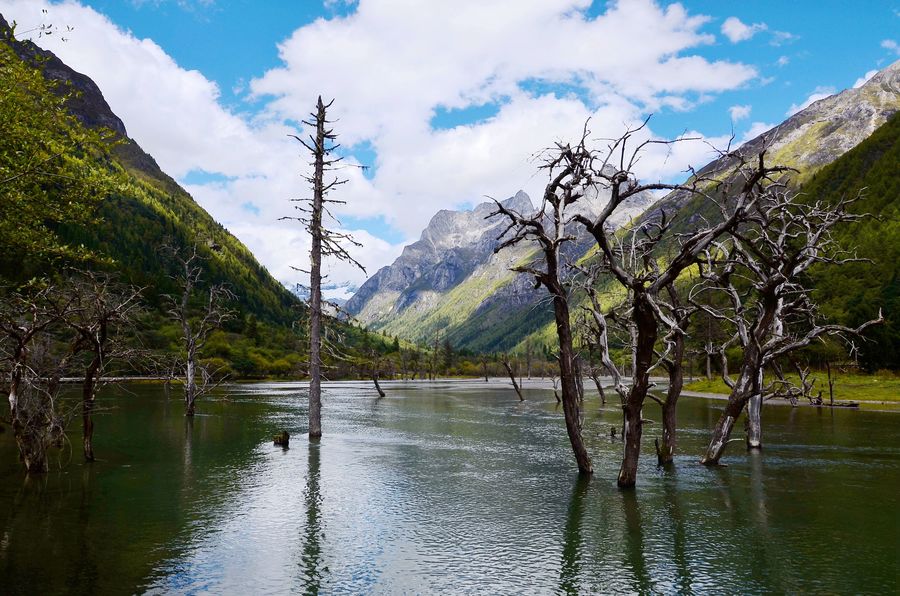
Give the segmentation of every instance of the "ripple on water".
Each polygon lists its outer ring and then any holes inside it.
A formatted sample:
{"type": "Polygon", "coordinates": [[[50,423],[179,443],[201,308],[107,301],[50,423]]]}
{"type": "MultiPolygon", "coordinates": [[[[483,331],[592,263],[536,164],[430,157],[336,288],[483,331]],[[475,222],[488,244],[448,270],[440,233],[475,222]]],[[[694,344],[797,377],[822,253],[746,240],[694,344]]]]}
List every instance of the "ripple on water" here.
{"type": "MultiPolygon", "coordinates": [[[[207,416],[190,431],[166,413],[158,461],[147,462],[127,480],[141,483],[149,467],[171,492],[151,496],[174,502],[175,530],[146,555],[150,572],[135,589],[152,593],[585,593],[794,592],[889,593],[896,590],[897,560],[885,546],[896,543],[896,489],[900,475],[900,416],[876,423],[844,411],[825,421],[816,412],[767,408],[764,452],[748,455],[738,443],[728,448],[727,467],[708,469],[696,464],[720,405],[703,400],[685,401],[680,412],[679,452],[673,469],[657,469],[652,451],[659,423],[645,426],[638,490],[623,493],[614,486],[623,444],[609,437],[609,426],[619,426],[618,409],[586,401],[584,435],[596,469],[591,481],[577,479],[561,415],[549,390],[529,389],[528,401],[520,403],[508,387],[453,381],[430,383],[383,383],[389,396],[377,400],[369,383],[330,383],[323,390],[325,436],[317,444],[306,441],[306,385],[302,383],[234,384],[205,405],[207,416]],[[283,428],[295,435],[288,450],[273,447],[270,434],[283,428]]],[[[135,510],[135,525],[150,526],[149,513],[135,510]]],[[[658,408],[648,406],[644,416],[658,420],[658,408]]],[[[133,416],[125,403],[115,416],[133,416]]]]}

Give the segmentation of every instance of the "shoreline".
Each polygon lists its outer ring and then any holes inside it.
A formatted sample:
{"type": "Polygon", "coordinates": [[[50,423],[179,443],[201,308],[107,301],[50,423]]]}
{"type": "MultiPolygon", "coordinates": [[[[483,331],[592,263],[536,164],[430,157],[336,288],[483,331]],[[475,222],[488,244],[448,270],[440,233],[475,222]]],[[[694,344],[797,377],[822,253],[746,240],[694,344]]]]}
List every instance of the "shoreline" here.
{"type": "MultiPolygon", "coordinates": [[[[836,400],[837,403],[857,402],[861,407],[817,405],[806,402],[800,402],[795,406],[785,399],[766,400],[765,405],[799,407],[812,407],[826,409],[838,409],[895,412],[900,412],[900,401],[853,399],[855,400],[836,400]],[[895,406],[895,409],[871,409],[871,406],[895,406]]],[[[387,387],[412,383],[468,383],[495,386],[502,385],[512,388],[508,376],[491,376],[487,382],[481,377],[440,377],[433,379],[380,379],[381,383],[387,387]]],[[[169,379],[157,376],[121,376],[103,379],[109,383],[164,383],[168,381],[174,384],[180,384],[180,378],[169,379]]],[[[543,389],[553,391],[553,379],[545,377],[522,378],[519,382],[522,389],[543,389]]],[[[226,384],[241,384],[267,382],[284,383],[308,383],[308,379],[271,378],[239,379],[226,381],[226,384]]],[[[728,400],[728,394],[683,390],[681,396],[685,397],[723,401],[728,400]]],[[[323,382],[323,386],[344,383],[371,383],[371,379],[336,379],[323,382]]],[[[651,391],[660,391],[665,389],[667,379],[660,377],[651,377],[651,391]]],[[[605,389],[614,394],[611,377],[599,377],[605,389]]],[[[60,382],[69,384],[80,383],[83,379],[76,377],[63,377],[60,382]]],[[[595,392],[591,378],[584,378],[587,393],[595,392]]],[[[696,379],[686,379],[686,384],[696,379]]]]}

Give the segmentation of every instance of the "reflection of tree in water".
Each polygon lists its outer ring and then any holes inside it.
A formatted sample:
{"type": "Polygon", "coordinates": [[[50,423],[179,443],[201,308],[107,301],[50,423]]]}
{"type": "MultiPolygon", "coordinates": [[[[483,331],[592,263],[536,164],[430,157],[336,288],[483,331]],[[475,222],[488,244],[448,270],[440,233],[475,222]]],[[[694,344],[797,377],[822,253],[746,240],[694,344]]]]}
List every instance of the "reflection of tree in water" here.
{"type": "Polygon", "coordinates": [[[783,573],[784,558],[771,548],[772,540],[772,534],[769,524],[769,509],[765,486],[764,456],[760,450],[750,450],[748,454],[751,472],[750,483],[750,515],[752,522],[747,525],[752,535],[751,545],[752,559],[754,563],[753,569],[762,571],[765,577],[763,584],[769,589],[778,592],[789,592],[794,590],[790,586],[785,585],[783,573]]]}
{"type": "Polygon", "coordinates": [[[752,574],[743,579],[749,587],[757,588],[781,594],[797,590],[786,584],[784,575],[786,558],[772,548],[773,538],[769,525],[769,509],[765,486],[764,456],[762,451],[752,449],[747,453],[750,473],[746,475],[740,469],[734,470],[723,467],[719,469],[716,478],[724,507],[731,513],[733,543],[728,546],[729,551],[738,552],[747,569],[752,574]]]}
{"type": "Polygon", "coordinates": [[[182,459],[183,459],[183,469],[184,481],[183,486],[186,488],[190,487],[193,474],[193,445],[194,423],[193,417],[184,416],[184,435],[182,459]]]}
{"type": "Polygon", "coordinates": [[[304,498],[307,516],[301,560],[302,574],[301,583],[306,594],[318,594],[324,577],[328,570],[321,562],[321,541],[324,535],[321,517],[320,470],[320,445],[316,442],[310,442],[306,487],[304,493],[304,498]]]}
{"type": "Polygon", "coordinates": [[[663,486],[665,505],[668,517],[672,521],[673,561],[675,566],[677,591],[682,594],[693,593],[692,587],[693,579],[687,555],[687,542],[685,521],[679,498],[675,467],[669,467],[666,471],[663,486]]]}
{"type": "Polygon", "coordinates": [[[635,584],[632,586],[635,592],[643,594],[650,593],[652,588],[652,583],[647,568],[644,550],[645,549],[641,513],[638,504],[636,490],[626,490],[621,493],[623,501],[623,507],[626,523],[626,553],[629,566],[633,572],[635,584]]]}
{"type": "Polygon", "coordinates": [[[564,533],[564,539],[560,572],[560,591],[569,594],[579,594],[577,579],[580,573],[583,544],[582,543],[582,529],[585,505],[585,497],[587,493],[590,479],[587,475],[579,474],[575,483],[569,505],[564,533]]]}
{"type": "Polygon", "coordinates": [[[81,477],[81,497],[78,508],[77,542],[78,546],[78,561],[76,566],[70,570],[66,585],[70,593],[92,594],[97,592],[100,570],[94,554],[94,537],[89,534],[93,495],[93,478],[95,469],[93,465],[84,465],[81,477]]]}

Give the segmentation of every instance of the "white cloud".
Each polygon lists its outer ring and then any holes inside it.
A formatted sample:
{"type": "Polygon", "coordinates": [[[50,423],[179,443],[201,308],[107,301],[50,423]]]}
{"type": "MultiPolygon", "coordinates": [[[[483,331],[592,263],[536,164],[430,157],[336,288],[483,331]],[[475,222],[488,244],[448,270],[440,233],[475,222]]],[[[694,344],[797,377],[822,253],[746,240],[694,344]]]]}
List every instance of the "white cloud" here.
{"type": "Polygon", "coordinates": [[[836,88],[829,86],[819,86],[800,104],[792,104],[786,113],[787,116],[792,116],[806,108],[816,101],[823,99],[832,95],[836,92],[836,88]]]}
{"type": "Polygon", "coordinates": [[[730,107],[729,111],[732,121],[738,121],[749,117],[752,109],[752,105],[736,105],[730,107]]]}
{"type": "Polygon", "coordinates": [[[787,65],[791,62],[788,56],[781,55],[778,59],[776,63],[777,66],[782,67],[787,65]]]}
{"type": "Polygon", "coordinates": [[[878,73],[878,70],[874,69],[868,71],[861,77],[856,80],[853,85],[853,88],[858,88],[865,84],[868,80],[878,73]]]}
{"type": "Polygon", "coordinates": [[[779,47],[786,44],[791,43],[798,39],[798,36],[789,32],[783,31],[772,31],[769,43],[772,46],[779,47]]]}
{"type": "MultiPolygon", "coordinates": [[[[584,14],[590,0],[516,0],[510,3],[447,0],[405,5],[389,0],[344,2],[353,12],[303,25],[278,46],[282,63],[247,84],[263,109],[253,118],[223,108],[218,86],[198,72],[183,69],[152,40],[136,38],[93,10],[72,0],[49,6],[54,21],[76,26],[68,44],[52,38],[45,44],[71,66],[94,79],[133,137],[173,176],[182,180],[193,169],[222,174],[227,180],[187,187],[200,204],[247,245],[277,278],[290,285],[305,278],[290,266],[305,268],[309,246],[299,224],[277,220],[291,213],[288,198],[306,195],[300,146],[286,137],[291,122],[305,117],[318,94],[336,98],[333,115],[344,146],[365,142],[377,154],[371,179],[354,168],[345,171],[350,180],[339,192],[348,204],[337,211],[344,218],[382,217],[406,238],[415,238],[436,210],[482,202],[484,194],[504,198],[522,188],[536,198],[545,182],[529,157],[557,140],[576,136],[589,116],[595,137],[615,137],[649,110],[686,110],[720,92],[742,86],[758,74],[745,63],[709,60],[690,52],[716,40],[702,29],[709,18],[689,14],[679,3],[661,7],[651,0],[619,0],[596,18],[584,14]],[[432,128],[431,120],[438,111],[464,108],[498,102],[500,110],[492,118],[448,129],[432,128]]],[[[703,142],[685,142],[670,148],[655,146],[640,163],[642,177],[672,179],[688,165],[702,166],[713,154],[703,142]]],[[[356,231],[366,248],[354,252],[372,273],[398,255],[402,246],[356,231]]],[[[33,0],[0,0],[0,12],[24,22],[47,5],[33,0]]],[[[333,281],[362,282],[361,274],[344,265],[331,264],[333,281]]]]}
{"type": "Polygon", "coordinates": [[[757,23],[750,25],[745,24],[739,19],[733,16],[726,19],[721,26],[721,31],[732,43],[736,43],[750,39],[759,32],[767,30],[768,26],[764,23],[757,23]]]}
{"type": "Polygon", "coordinates": [[[899,56],[900,56],[900,45],[895,40],[891,39],[886,39],[881,42],[881,47],[890,51],[899,56]]]}
{"type": "Polygon", "coordinates": [[[752,123],[741,139],[739,145],[743,144],[754,139],[760,135],[768,131],[776,126],[775,124],[757,121],[752,123]]]}

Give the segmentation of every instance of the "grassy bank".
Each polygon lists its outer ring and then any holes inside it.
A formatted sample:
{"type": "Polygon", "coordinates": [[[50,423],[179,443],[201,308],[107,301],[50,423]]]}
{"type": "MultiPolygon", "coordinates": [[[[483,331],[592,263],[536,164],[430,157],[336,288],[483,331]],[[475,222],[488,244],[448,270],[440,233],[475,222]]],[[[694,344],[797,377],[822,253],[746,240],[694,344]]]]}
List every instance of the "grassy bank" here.
{"type": "MultiPolygon", "coordinates": [[[[834,383],[834,396],[835,400],[900,402],[900,376],[889,372],[869,375],[855,373],[851,374],[833,373],[834,383]]],[[[687,384],[684,389],[688,391],[728,394],[729,390],[726,384],[719,378],[709,380],[703,379],[687,384]]],[[[821,389],[823,399],[828,400],[829,396],[827,373],[818,370],[810,375],[816,379],[812,394],[817,394],[821,389]]],[[[788,375],[791,381],[799,384],[799,378],[795,375],[788,375]]]]}

